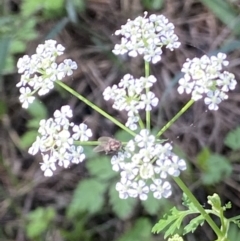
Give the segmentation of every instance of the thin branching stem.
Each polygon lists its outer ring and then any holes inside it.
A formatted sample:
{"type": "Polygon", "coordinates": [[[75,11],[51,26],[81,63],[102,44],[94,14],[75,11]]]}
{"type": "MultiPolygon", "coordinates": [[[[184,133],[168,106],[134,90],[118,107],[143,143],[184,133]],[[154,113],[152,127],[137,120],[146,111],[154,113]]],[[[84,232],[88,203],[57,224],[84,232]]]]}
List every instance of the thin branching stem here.
{"type": "Polygon", "coordinates": [[[137,134],[131,130],[124,125],[113,117],[107,113],[87,99],[62,82],[60,81],[56,81],[57,85],[58,84],[70,93],[76,97],[80,100],[82,101],[103,116],[111,121],[125,131],[133,136],[134,136],[137,134]]]}

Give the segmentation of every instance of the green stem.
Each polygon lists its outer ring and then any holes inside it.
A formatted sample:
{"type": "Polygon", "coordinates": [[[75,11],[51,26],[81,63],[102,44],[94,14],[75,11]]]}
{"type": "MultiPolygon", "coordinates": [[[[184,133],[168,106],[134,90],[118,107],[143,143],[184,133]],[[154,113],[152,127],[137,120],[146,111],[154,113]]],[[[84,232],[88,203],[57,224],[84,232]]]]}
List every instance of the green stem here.
{"type": "MultiPolygon", "coordinates": [[[[149,131],[150,130],[151,118],[150,112],[148,109],[146,112],[146,127],[149,131]]],[[[149,62],[145,61],[145,76],[146,78],[149,77],[150,73],[150,66],[149,62]]],[[[149,91],[149,88],[146,88],[146,95],[149,91]]]]}
{"type": "Polygon", "coordinates": [[[141,129],[145,129],[144,123],[143,122],[140,116],[139,117],[139,121],[138,122],[141,129]]]}
{"type": "Polygon", "coordinates": [[[183,114],[192,106],[195,101],[194,100],[190,100],[171,120],[158,132],[157,137],[160,137],[174,122],[183,114]]]}
{"type": "Polygon", "coordinates": [[[238,220],[240,219],[240,215],[237,215],[237,216],[230,218],[229,217],[229,221],[233,221],[238,220]]]}
{"type": "Polygon", "coordinates": [[[74,143],[78,145],[85,146],[95,146],[100,144],[100,142],[98,141],[75,141],[74,143]]]}
{"type": "Polygon", "coordinates": [[[124,125],[120,122],[107,113],[97,106],[84,97],[62,82],[60,81],[56,81],[57,85],[58,84],[70,93],[82,101],[86,104],[109,120],[114,123],[122,129],[130,134],[134,136],[137,134],[131,130],[124,125]]]}
{"type": "Polygon", "coordinates": [[[219,228],[208,214],[195,197],[192,193],[179,177],[173,177],[174,180],[177,184],[187,196],[189,199],[199,211],[204,218],[208,223],[216,234],[219,239],[217,240],[222,240],[219,238],[224,237],[224,235],[219,228]]]}

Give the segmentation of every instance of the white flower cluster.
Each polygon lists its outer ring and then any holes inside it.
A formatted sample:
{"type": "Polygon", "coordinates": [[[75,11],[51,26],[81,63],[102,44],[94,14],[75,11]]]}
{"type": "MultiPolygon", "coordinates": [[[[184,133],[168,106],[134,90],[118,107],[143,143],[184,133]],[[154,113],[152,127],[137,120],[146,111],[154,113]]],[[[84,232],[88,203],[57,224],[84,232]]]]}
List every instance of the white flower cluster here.
{"type": "Polygon", "coordinates": [[[147,13],[146,11],[144,17],[140,16],[133,20],[129,19],[125,25],[121,26],[121,29],[116,31],[114,35],[122,35],[121,44],[116,44],[114,48],[113,53],[116,55],[128,53],[129,56],[134,57],[138,55],[143,55],[144,60],[148,62],[156,63],[161,60],[162,48],[164,46],[172,51],[180,46],[180,42],[178,42],[178,38],[174,31],[174,25],[168,21],[168,20],[165,16],[152,14],[147,19],[147,13]]]}
{"type": "Polygon", "coordinates": [[[209,57],[205,55],[200,58],[188,59],[184,64],[182,70],[185,73],[183,78],[180,79],[179,82],[178,92],[181,94],[185,92],[192,95],[192,99],[196,101],[204,97],[204,101],[210,110],[218,110],[218,106],[223,100],[228,98],[227,92],[234,89],[237,83],[233,74],[226,71],[222,71],[223,66],[227,66],[229,62],[226,60],[226,55],[223,53],[218,53],[218,55],[209,57]]]}
{"type": "Polygon", "coordinates": [[[150,111],[153,107],[157,106],[159,100],[158,99],[153,92],[149,91],[145,94],[141,93],[145,90],[151,87],[156,82],[156,78],[152,75],[148,77],[142,77],[139,79],[134,79],[134,77],[127,73],[120,81],[118,85],[113,85],[112,87],[108,87],[104,90],[103,95],[106,101],[110,100],[114,100],[113,108],[120,111],[125,110],[128,114],[128,119],[125,125],[132,130],[137,130],[137,124],[136,124],[139,120],[139,111],[142,110],[150,111]]]}
{"type": "Polygon", "coordinates": [[[17,65],[18,69],[18,73],[22,73],[20,82],[16,85],[20,90],[20,96],[19,98],[23,108],[28,108],[29,104],[33,102],[35,98],[33,94],[37,92],[40,96],[44,95],[50,91],[54,86],[54,81],[58,80],[62,80],[66,75],[68,76],[72,75],[73,71],[71,70],[77,69],[77,63],[69,59],[65,59],[62,63],[58,64],[56,62],[56,57],[62,55],[65,48],[54,40],[46,40],[44,44],[39,44],[36,50],[36,53],[31,56],[25,55],[19,59],[17,65]]]}
{"type": "Polygon", "coordinates": [[[75,147],[74,143],[73,145],[74,140],[83,141],[87,141],[92,135],[91,129],[88,129],[87,125],[83,123],[79,125],[74,125],[74,123],[68,120],[73,116],[70,106],[62,106],[61,110],[56,110],[54,113],[54,118],[44,119],[40,121],[40,126],[38,131],[41,136],[36,138],[36,140],[29,149],[29,153],[33,155],[40,151],[43,157],[43,163],[41,163],[41,169],[44,173],[45,176],[52,176],[55,169],[56,171],[56,164],[65,168],[69,167],[70,163],[77,163],[81,162],[85,159],[85,155],[83,152],[83,147],[79,146],[75,147]],[[70,130],[73,132],[72,136],[70,130]]]}
{"type": "Polygon", "coordinates": [[[169,197],[172,192],[170,183],[166,179],[168,175],[176,177],[180,175],[180,171],[186,169],[186,163],[172,152],[172,146],[168,143],[163,144],[158,142],[153,135],[151,135],[147,129],[142,129],[139,134],[135,136],[134,140],[130,140],[124,148],[124,151],[121,151],[112,157],[111,161],[113,170],[119,172],[121,176],[121,180],[116,184],[116,188],[119,193],[120,198],[125,199],[129,197],[138,197],[142,200],[147,200],[149,191],[151,191],[154,197],[158,199],[169,197]]]}

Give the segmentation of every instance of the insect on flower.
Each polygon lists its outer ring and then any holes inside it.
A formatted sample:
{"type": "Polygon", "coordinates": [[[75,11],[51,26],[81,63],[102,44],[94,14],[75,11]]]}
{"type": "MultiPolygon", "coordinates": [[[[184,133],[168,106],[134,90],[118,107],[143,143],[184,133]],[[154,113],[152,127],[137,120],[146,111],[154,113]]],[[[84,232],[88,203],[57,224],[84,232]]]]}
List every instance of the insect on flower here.
{"type": "Polygon", "coordinates": [[[105,151],[106,154],[113,153],[117,152],[118,151],[122,148],[122,143],[119,141],[113,138],[104,136],[97,139],[101,143],[98,146],[93,149],[96,153],[97,152],[105,151]]]}

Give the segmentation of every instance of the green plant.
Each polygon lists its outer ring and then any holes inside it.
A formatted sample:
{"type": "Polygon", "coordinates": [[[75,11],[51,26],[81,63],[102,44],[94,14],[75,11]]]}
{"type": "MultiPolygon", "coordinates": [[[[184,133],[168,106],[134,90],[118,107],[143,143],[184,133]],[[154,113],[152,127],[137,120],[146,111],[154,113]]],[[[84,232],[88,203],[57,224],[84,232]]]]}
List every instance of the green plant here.
{"type": "MultiPolygon", "coordinates": [[[[202,98],[210,111],[217,111],[221,102],[228,98],[228,92],[234,89],[237,83],[233,74],[224,70],[228,63],[226,54],[222,53],[209,57],[205,55],[200,58],[187,59],[182,68],[184,75],[179,81],[178,94],[190,94],[191,98],[168,123],[155,133],[152,127],[151,112],[158,104],[158,99],[151,89],[157,80],[150,72],[150,63],[155,64],[161,60],[162,48],[166,47],[172,51],[179,47],[180,43],[174,31],[174,26],[163,15],[158,16],[154,14],[149,16],[145,12],[144,17],[138,17],[134,20],[130,20],[114,33],[122,36],[120,44],[115,45],[114,54],[127,54],[132,57],[143,55],[145,67],[145,76],[138,79],[129,74],[125,75],[118,85],[108,86],[103,93],[105,101],[112,100],[114,109],[127,112],[127,122],[123,124],[96,105],[60,81],[66,76],[70,76],[77,67],[77,63],[70,59],[66,59],[58,65],[55,59],[64,52],[64,47],[53,40],[49,40],[37,47],[36,55],[30,56],[26,55],[18,61],[18,69],[22,76],[21,80],[18,84],[22,106],[27,109],[35,99],[35,94],[44,95],[54,88],[55,83],[62,87],[99,113],[120,127],[126,134],[122,143],[123,148],[116,148],[114,142],[105,143],[108,147],[106,152],[116,152],[111,159],[111,166],[106,157],[99,164],[92,154],[92,161],[87,162],[87,168],[93,177],[81,181],[75,191],[73,199],[68,209],[68,217],[73,218],[87,211],[91,216],[104,208],[104,194],[108,192],[115,214],[122,218],[126,218],[138,198],[143,202],[148,202],[152,204],[151,209],[146,204],[146,210],[151,214],[158,211],[159,204],[151,200],[151,195],[157,200],[170,197],[172,193],[171,184],[167,178],[172,178],[185,195],[184,203],[188,210],[181,211],[174,207],[169,214],[154,227],[153,232],[159,232],[170,226],[165,232],[165,238],[179,231],[183,219],[190,214],[198,214],[187,226],[183,227],[183,235],[193,231],[206,221],[216,235],[216,240],[227,241],[230,222],[237,222],[239,217],[228,219],[224,217],[224,212],[230,205],[222,207],[220,199],[217,194],[208,197],[211,210],[202,206],[190,190],[179,177],[181,172],[187,169],[186,161],[175,154],[172,145],[166,140],[160,138],[164,132],[198,100],[202,98]],[[121,175],[113,189],[113,181],[118,175],[112,172],[111,168],[121,175]],[[210,214],[218,216],[221,222],[220,226],[214,221],[210,214]],[[116,197],[117,191],[120,199],[129,201],[121,203],[116,197]]],[[[74,116],[70,106],[66,105],[55,111],[52,118],[42,119],[38,130],[39,134],[29,150],[30,154],[34,155],[41,152],[43,161],[40,167],[45,176],[52,176],[58,165],[68,168],[71,163],[79,164],[86,158],[86,146],[95,146],[100,144],[101,139],[97,141],[88,141],[92,136],[91,130],[85,123],[75,124],[69,120],[74,116]]],[[[232,171],[225,159],[216,155],[211,155],[205,150],[199,157],[199,165],[203,167],[208,166],[204,179],[205,183],[213,183],[219,181],[223,174],[227,176],[232,171]],[[213,171],[213,164],[220,163],[214,178],[210,179],[213,171]]],[[[128,238],[136,238],[136,233],[139,234],[140,227],[149,228],[148,220],[144,219],[136,223],[136,228],[131,231],[128,238]]],[[[144,236],[140,238],[147,238],[151,235],[144,236]]]]}

